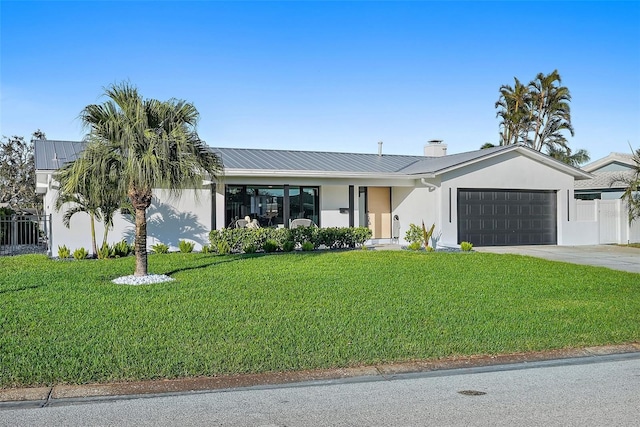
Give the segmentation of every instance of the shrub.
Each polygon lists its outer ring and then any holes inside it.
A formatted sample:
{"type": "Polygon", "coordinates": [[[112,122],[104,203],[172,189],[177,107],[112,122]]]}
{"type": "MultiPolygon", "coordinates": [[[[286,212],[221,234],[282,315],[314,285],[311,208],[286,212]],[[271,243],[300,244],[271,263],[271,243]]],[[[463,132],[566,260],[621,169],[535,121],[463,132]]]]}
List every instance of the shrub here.
{"type": "Polygon", "coordinates": [[[105,259],[114,256],[114,252],[107,242],[104,242],[102,245],[97,254],[99,259],[105,259]]]}
{"type": "MultiPolygon", "coordinates": [[[[317,246],[323,245],[328,248],[335,249],[342,247],[344,233],[340,231],[343,230],[335,227],[321,228],[317,234],[317,246]]],[[[307,240],[305,241],[309,242],[312,240],[307,240]]]]}
{"type": "Polygon", "coordinates": [[[78,260],[85,259],[88,257],[88,252],[84,247],[74,250],[73,255],[74,259],[78,260]]]}
{"type": "Polygon", "coordinates": [[[413,241],[415,242],[410,243],[407,247],[409,250],[416,251],[420,250],[422,246],[421,242],[417,241],[413,241]]]}
{"type": "Polygon", "coordinates": [[[292,230],[287,228],[278,228],[270,229],[268,228],[263,230],[269,231],[268,232],[267,238],[274,241],[278,244],[278,247],[282,247],[286,241],[291,241],[295,243],[295,241],[293,238],[292,230]]]}
{"type": "Polygon", "coordinates": [[[302,226],[290,230],[291,237],[294,243],[302,245],[303,242],[311,242],[317,247],[321,244],[322,236],[326,229],[320,229],[314,226],[302,226]]]}
{"type": "Polygon", "coordinates": [[[225,241],[221,241],[217,243],[216,248],[219,255],[227,255],[231,253],[231,248],[229,244],[225,241]]]}
{"type": "Polygon", "coordinates": [[[206,254],[208,254],[212,252],[211,246],[209,245],[203,245],[201,251],[201,253],[206,254]]]}
{"type": "Polygon", "coordinates": [[[133,245],[130,245],[127,241],[123,240],[114,244],[113,243],[112,250],[113,256],[117,258],[129,256],[133,251],[133,245]]]}
{"type": "Polygon", "coordinates": [[[309,241],[302,243],[302,250],[305,251],[313,251],[315,248],[314,244],[311,242],[307,242],[309,241]]]}
{"type": "Polygon", "coordinates": [[[248,254],[252,254],[256,252],[257,251],[257,247],[253,244],[249,243],[250,244],[246,244],[243,248],[243,252],[248,254]]]}
{"type": "Polygon", "coordinates": [[[69,248],[65,247],[67,246],[65,245],[61,246],[58,246],[58,256],[60,259],[64,259],[69,258],[71,254],[69,248]]]}
{"type": "Polygon", "coordinates": [[[164,254],[168,253],[169,247],[166,245],[162,243],[157,243],[151,247],[153,251],[154,252],[160,254],[164,254]]]}
{"type": "Polygon", "coordinates": [[[293,241],[287,240],[289,241],[285,241],[282,245],[282,250],[285,252],[290,252],[294,250],[295,248],[295,244],[293,241]]]}
{"type": "Polygon", "coordinates": [[[469,242],[463,241],[465,242],[461,242],[460,246],[461,250],[467,252],[472,250],[473,246],[473,244],[469,242]]]}
{"type": "Polygon", "coordinates": [[[364,243],[372,237],[372,230],[367,227],[358,227],[352,229],[352,237],[354,246],[359,246],[364,245],[364,243]]]}
{"type": "Polygon", "coordinates": [[[426,249],[428,246],[428,244],[433,233],[435,228],[435,224],[432,225],[428,231],[425,227],[424,221],[422,221],[423,242],[426,249]]]}
{"type": "Polygon", "coordinates": [[[274,242],[277,249],[292,251],[297,245],[301,245],[305,242],[311,242],[316,249],[321,245],[334,249],[339,248],[360,246],[367,240],[371,238],[371,231],[368,227],[348,228],[323,228],[313,227],[298,227],[294,229],[280,228],[236,229],[228,229],[212,230],[209,235],[211,249],[216,250],[220,242],[225,242],[229,248],[229,253],[235,253],[246,252],[245,248],[251,245],[264,250],[266,241],[274,242]]]}
{"type": "Polygon", "coordinates": [[[263,247],[262,247],[265,252],[269,253],[274,252],[278,249],[278,245],[276,241],[272,240],[268,240],[264,242],[263,247]]]}
{"type": "Polygon", "coordinates": [[[188,241],[182,240],[180,240],[178,245],[179,247],[180,252],[185,253],[190,253],[193,251],[195,244],[196,243],[188,241]]]}
{"type": "Polygon", "coordinates": [[[410,245],[415,243],[418,245],[418,249],[424,242],[424,234],[422,228],[414,224],[410,224],[408,229],[405,235],[405,240],[410,243],[410,245]]]}

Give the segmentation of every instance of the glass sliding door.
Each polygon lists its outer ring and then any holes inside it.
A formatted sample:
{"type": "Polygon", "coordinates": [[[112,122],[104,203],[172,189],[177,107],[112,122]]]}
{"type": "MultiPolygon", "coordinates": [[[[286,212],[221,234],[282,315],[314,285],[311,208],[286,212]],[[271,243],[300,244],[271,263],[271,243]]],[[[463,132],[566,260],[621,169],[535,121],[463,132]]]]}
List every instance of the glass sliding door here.
{"type": "Polygon", "coordinates": [[[311,219],[316,225],[320,226],[319,221],[319,189],[316,187],[300,187],[290,186],[289,192],[290,202],[290,212],[289,216],[291,220],[300,218],[311,219]]]}
{"type": "MultiPolygon", "coordinates": [[[[226,222],[229,227],[233,227],[237,219],[243,219],[248,215],[252,220],[257,219],[261,227],[288,226],[284,224],[284,199],[285,195],[284,186],[268,185],[227,185],[225,198],[226,204],[226,222]]],[[[308,187],[290,186],[288,191],[289,203],[289,219],[302,218],[307,218],[319,225],[319,187],[308,187]]]]}

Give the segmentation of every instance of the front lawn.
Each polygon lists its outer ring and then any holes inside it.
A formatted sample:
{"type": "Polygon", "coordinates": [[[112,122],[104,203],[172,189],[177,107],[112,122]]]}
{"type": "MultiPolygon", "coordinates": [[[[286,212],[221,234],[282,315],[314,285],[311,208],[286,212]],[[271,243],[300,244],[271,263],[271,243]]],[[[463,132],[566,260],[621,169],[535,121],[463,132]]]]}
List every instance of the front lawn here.
{"type": "Polygon", "coordinates": [[[109,280],[133,273],[134,258],[78,261],[58,261],[35,255],[0,258],[0,387],[69,383],[79,383],[340,367],[400,360],[438,358],[455,355],[491,354],[640,341],[640,275],[592,267],[557,263],[528,257],[482,253],[414,253],[406,251],[358,251],[221,256],[196,254],[150,255],[149,271],[173,276],[177,281],[145,286],[114,285],[109,280]]]}

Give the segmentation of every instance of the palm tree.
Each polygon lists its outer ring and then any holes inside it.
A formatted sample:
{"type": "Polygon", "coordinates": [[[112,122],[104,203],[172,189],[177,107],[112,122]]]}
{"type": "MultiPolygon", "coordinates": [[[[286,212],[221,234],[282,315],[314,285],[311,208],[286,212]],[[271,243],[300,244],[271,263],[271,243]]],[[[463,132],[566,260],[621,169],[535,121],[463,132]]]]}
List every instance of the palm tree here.
{"type": "Polygon", "coordinates": [[[573,153],[570,148],[566,147],[563,148],[555,146],[547,146],[547,155],[565,163],[575,167],[579,167],[580,165],[589,161],[590,157],[588,153],[585,149],[580,149],[573,153]]]}
{"type": "Polygon", "coordinates": [[[574,130],[571,124],[570,104],[571,96],[568,88],[561,85],[561,78],[557,69],[546,75],[539,73],[534,80],[529,83],[530,94],[533,108],[531,117],[533,137],[532,148],[540,152],[545,147],[567,147],[567,140],[561,132],[566,130],[574,137],[574,130]]]}
{"type": "Polygon", "coordinates": [[[92,256],[97,256],[97,249],[95,231],[95,220],[104,222],[103,246],[107,241],[108,231],[113,225],[113,216],[124,200],[124,196],[118,191],[118,182],[117,170],[108,166],[113,164],[113,156],[104,145],[97,142],[91,142],[76,160],[66,165],[56,173],[56,178],[60,183],[60,189],[55,204],[57,210],[61,209],[63,205],[70,203],[71,207],[64,212],[63,223],[69,229],[71,217],[77,213],[84,212],[90,216],[90,225],[92,244],[92,256]]]}
{"type": "Polygon", "coordinates": [[[222,162],[199,137],[196,131],[199,114],[193,105],[184,101],[174,99],[164,102],[153,99],[142,99],[136,88],[127,83],[112,85],[104,90],[108,100],[102,104],[88,105],[80,115],[88,130],[90,138],[104,144],[113,155],[110,168],[117,171],[119,193],[126,194],[135,212],[135,247],[136,261],[135,276],[147,275],[147,232],[146,209],[151,205],[154,187],[168,189],[172,195],[180,195],[182,188],[199,188],[206,177],[214,178],[222,173],[222,162]]]}
{"type": "Polygon", "coordinates": [[[529,91],[527,86],[523,85],[517,78],[514,78],[515,83],[514,87],[507,85],[500,86],[500,98],[495,104],[495,108],[500,108],[496,116],[502,119],[500,125],[502,129],[500,136],[500,145],[507,145],[516,144],[520,142],[526,142],[530,126],[530,110],[529,106],[531,100],[529,91]]]}
{"type": "Polygon", "coordinates": [[[626,187],[621,199],[627,202],[629,224],[640,217],[640,149],[636,149],[634,152],[632,149],[632,159],[635,163],[632,172],[631,176],[621,175],[613,178],[610,183],[610,186],[621,183],[626,187]]]}
{"type": "Polygon", "coordinates": [[[530,98],[527,86],[523,85],[518,79],[514,77],[515,82],[515,86],[503,85],[500,88],[500,97],[494,106],[501,109],[495,115],[503,120],[499,123],[502,129],[500,136],[500,145],[506,145],[517,144],[522,138],[526,139],[526,134],[529,128],[528,123],[530,98]]]}

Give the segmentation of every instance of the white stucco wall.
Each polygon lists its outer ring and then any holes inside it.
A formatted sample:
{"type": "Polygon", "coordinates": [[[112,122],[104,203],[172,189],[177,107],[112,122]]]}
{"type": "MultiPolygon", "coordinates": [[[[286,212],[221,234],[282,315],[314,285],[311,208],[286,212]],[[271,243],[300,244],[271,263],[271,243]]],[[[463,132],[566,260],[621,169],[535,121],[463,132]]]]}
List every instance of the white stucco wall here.
{"type": "Polygon", "coordinates": [[[320,191],[320,226],[325,227],[349,227],[349,216],[348,212],[344,213],[339,212],[341,208],[349,208],[349,185],[323,185],[320,191]]]}
{"type": "MultiPolygon", "coordinates": [[[[203,244],[208,244],[208,234],[211,229],[211,197],[209,189],[202,190],[185,190],[180,198],[171,197],[166,190],[155,190],[152,204],[147,211],[147,248],[157,243],[163,243],[169,245],[171,250],[178,250],[178,240],[186,240],[195,242],[195,250],[200,250],[203,244]]],[[[52,255],[56,257],[59,246],[66,245],[71,251],[83,247],[91,252],[90,216],[85,213],[78,213],[71,217],[70,228],[64,227],[62,219],[68,205],[63,206],[59,211],[55,211],[56,190],[52,189],[47,192],[44,200],[46,213],[52,213],[52,236],[51,247],[52,255]]],[[[132,216],[118,213],[114,216],[114,226],[109,232],[107,241],[110,245],[123,239],[132,244],[135,234],[135,228],[132,216]]],[[[102,244],[104,226],[102,222],[96,221],[95,225],[97,247],[102,244]]]]}
{"type": "Polygon", "coordinates": [[[415,188],[407,187],[392,187],[392,215],[398,215],[400,223],[400,232],[399,236],[400,244],[407,244],[404,238],[407,231],[412,223],[420,227],[423,221],[427,229],[433,224],[435,224],[434,234],[437,235],[441,230],[441,220],[439,216],[439,208],[440,202],[438,189],[429,189],[423,185],[417,179],[415,188]]]}

